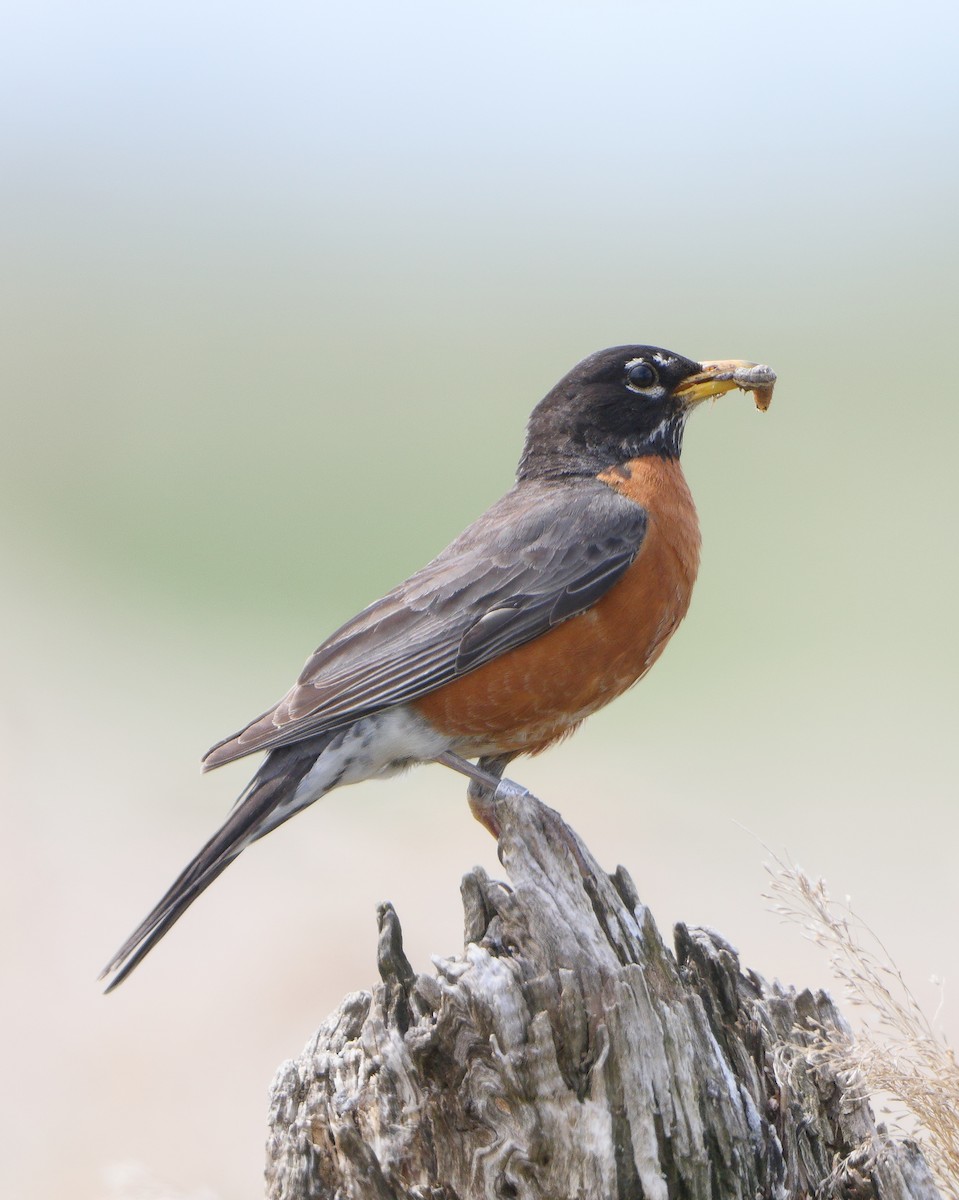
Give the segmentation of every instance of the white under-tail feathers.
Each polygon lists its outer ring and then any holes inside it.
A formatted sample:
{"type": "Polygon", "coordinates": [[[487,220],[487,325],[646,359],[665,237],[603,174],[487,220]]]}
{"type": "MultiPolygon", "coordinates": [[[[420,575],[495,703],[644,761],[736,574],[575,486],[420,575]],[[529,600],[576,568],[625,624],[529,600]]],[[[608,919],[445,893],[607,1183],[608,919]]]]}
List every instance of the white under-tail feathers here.
{"type": "Polygon", "coordinates": [[[344,729],[271,751],[252,781],[241,794],[226,821],[197,854],[101,973],[101,978],[116,971],[106,991],[112,990],[131,972],[197,898],[243,850],[335,787],[393,773],[414,762],[433,760],[449,748],[449,739],[437,733],[409,708],[400,706],[361,719],[344,729]]]}

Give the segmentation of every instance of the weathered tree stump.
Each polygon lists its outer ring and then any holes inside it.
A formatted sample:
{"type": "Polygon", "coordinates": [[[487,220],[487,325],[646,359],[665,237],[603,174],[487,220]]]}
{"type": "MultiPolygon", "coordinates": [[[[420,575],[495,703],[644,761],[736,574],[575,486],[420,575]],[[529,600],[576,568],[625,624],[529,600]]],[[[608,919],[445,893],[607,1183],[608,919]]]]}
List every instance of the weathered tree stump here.
{"type": "Polygon", "coordinates": [[[347,997],[296,1060],[283,1064],[273,1085],[267,1175],[269,1200],[566,1200],[749,1200],[792,1197],[931,1200],[939,1196],[917,1146],[877,1128],[867,1102],[849,1094],[808,1049],[824,1031],[846,1029],[828,995],[782,988],[741,969],[736,951],[712,931],[677,926],[674,954],[667,949],[625,870],[607,876],[559,815],[525,793],[498,804],[499,854],[512,883],[494,882],[478,868],[464,878],[465,953],[436,961],[437,975],[416,975],[403,953],[399,920],[388,903],[379,911],[379,986],[347,997]]]}

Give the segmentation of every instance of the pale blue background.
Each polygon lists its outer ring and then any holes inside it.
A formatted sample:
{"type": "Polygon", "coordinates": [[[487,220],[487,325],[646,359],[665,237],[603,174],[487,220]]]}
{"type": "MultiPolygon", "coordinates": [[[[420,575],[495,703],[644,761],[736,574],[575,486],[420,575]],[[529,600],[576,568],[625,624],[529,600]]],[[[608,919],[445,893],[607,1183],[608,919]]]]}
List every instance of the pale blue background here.
{"type": "Polygon", "coordinates": [[[247,777],[243,765],[201,781],[197,755],[281,694],[324,634],[436,551],[509,484],[529,408],[576,359],[603,345],[643,339],[695,357],[746,357],[773,363],[782,381],[766,417],[733,395],[693,421],[684,459],[704,525],[704,563],[690,618],[649,680],[561,748],[512,772],[565,812],[608,866],[625,861],[666,932],[677,918],[715,924],[758,970],[804,984],[828,979],[826,963],[764,910],[761,841],[792,854],[869,916],[931,1008],[930,972],[956,976],[956,539],[957,6],[950,4],[209,4],[28,4],[0,14],[0,110],[3,619],[4,860],[0,874],[8,1072],[4,1195],[147,1196],[103,1172],[128,1159],[190,1195],[257,1196],[268,1078],[345,992],[374,981],[374,904],[396,901],[416,967],[458,947],[457,880],[477,860],[497,870],[492,843],[468,817],[459,781],[438,769],[338,793],[235,865],[119,995],[100,998],[94,972],[216,824],[247,777]]]}

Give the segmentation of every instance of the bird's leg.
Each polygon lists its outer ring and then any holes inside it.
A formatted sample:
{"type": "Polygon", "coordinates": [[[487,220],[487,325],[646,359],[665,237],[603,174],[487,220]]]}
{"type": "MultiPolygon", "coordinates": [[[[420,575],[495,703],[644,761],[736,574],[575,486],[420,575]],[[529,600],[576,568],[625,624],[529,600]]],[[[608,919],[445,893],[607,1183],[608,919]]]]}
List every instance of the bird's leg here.
{"type": "Polygon", "coordinates": [[[495,790],[499,783],[502,771],[508,759],[503,759],[503,766],[495,774],[486,769],[487,763],[494,763],[498,761],[494,759],[481,759],[475,764],[450,751],[446,751],[436,757],[435,761],[454,770],[468,777],[473,781],[489,790],[495,790]]]}
{"type": "Polygon", "coordinates": [[[499,839],[500,829],[494,815],[496,802],[526,792],[523,788],[511,781],[502,779],[502,774],[513,755],[508,755],[481,757],[475,765],[467,760],[447,750],[435,760],[469,777],[468,799],[473,815],[495,838],[499,839]]]}

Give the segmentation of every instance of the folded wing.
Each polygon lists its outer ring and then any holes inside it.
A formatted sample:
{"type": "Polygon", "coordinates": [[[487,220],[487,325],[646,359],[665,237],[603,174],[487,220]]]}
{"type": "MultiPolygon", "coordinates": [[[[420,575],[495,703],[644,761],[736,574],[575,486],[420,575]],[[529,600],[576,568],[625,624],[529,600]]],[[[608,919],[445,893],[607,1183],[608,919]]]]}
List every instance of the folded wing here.
{"type": "Polygon", "coordinates": [[[288,695],[239,733],[213,747],[203,760],[207,770],[260,750],[286,745],[341,726],[386,707],[410,701],[542,634],[561,621],[585,611],[616,584],[641,549],[647,526],[646,510],[593,478],[527,482],[518,484],[425,567],[346,624],[316,650],[288,695]]]}

